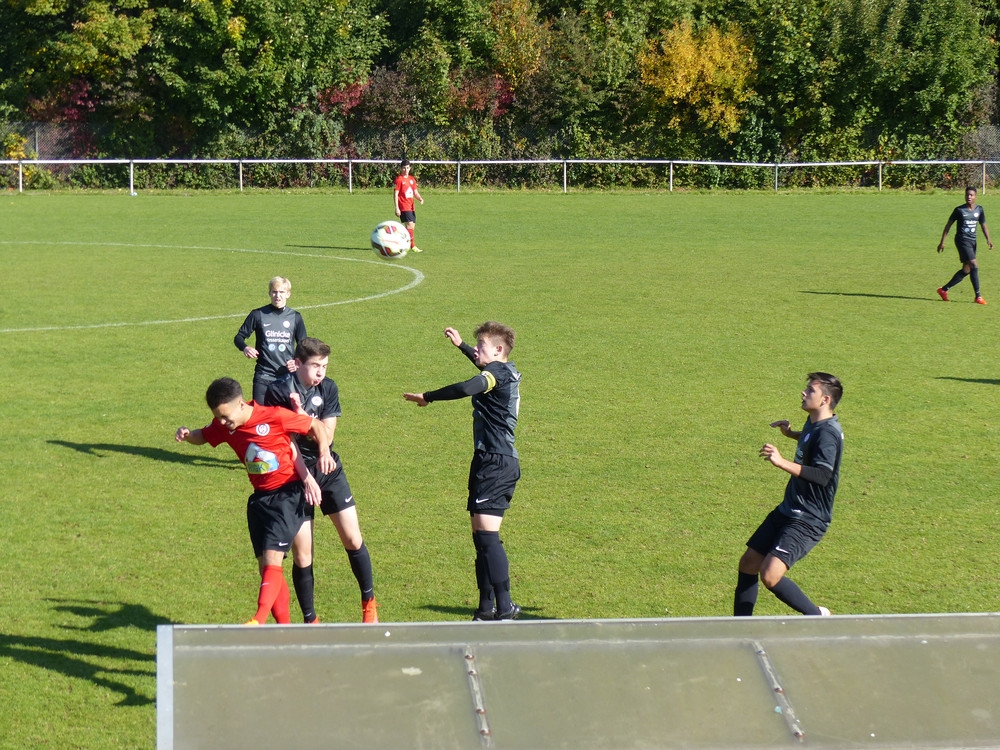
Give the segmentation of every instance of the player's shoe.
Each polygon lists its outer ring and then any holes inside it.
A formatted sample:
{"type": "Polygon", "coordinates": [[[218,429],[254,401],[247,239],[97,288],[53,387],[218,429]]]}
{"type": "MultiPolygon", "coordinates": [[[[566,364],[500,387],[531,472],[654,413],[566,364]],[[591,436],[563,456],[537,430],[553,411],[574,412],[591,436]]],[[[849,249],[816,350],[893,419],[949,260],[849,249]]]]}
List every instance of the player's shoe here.
{"type": "Polygon", "coordinates": [[[311,624],[315,625],[320,624],[320,619],[318,616],[314,616],[314,619],[307,621],[305,621],[305,624],[311,624]]]}
{"type": "Polygon", "coordinates": [[[422,251],[421,249],[415,246],[414,246],[410,248],[410,251],[416,253],[421,253],[422,251]]]}
{"type": "Polygon", "coordinates": [[[244,623],[244,625],[249,626],[259,626],[263,623],[258,622],[255,618],[251,618],[250,620],[244,623]]]}
{"type": "Polygon", "coordinates": [[[983,297],[979,296],[975,298],[975,304],[983,305],[987,305],[988,304],[984,299],[983,297]]]}
{"type": "Polygon", "coordinates": [[[377,614],[377,605],[376,600],[373,598],[362,602],[362,623],[374,624],[379,622],[377,614]]]}
{"type": "Polygon", "coordinates": [[[497,614],[495,609],[489,610],[481,610],[477,609],[474,613],[472,619],[474,621],[495,621],[497,618],[497,614]]]}
{"type": "Polygon", "coordinates": [[[505,612],[497,612],[496,617],[497,620],[513,620],[518,618],[522,611],[521,607],[515,603],[512,602],[511,609],[505,612]]]}
{"type": "Polygon", "coordinates": [[[936,291],[943,301],[948,302],[949,300],[947,291],[943,288],[938,288],[936,291]]]}
{"type": "Polygon", "coordinates": [[[821,616],[830,616],[831,612],[827,607],[819,606],[818,608],[821,616]]]}

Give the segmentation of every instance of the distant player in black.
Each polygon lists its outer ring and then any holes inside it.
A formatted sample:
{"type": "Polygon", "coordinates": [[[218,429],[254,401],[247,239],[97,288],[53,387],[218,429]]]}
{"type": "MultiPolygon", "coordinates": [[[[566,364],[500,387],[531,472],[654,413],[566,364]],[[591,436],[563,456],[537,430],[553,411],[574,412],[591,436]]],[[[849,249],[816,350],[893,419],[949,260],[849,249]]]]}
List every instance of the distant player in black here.
{"type": "Polygon", "coordinates": [[[269,283],[270,304],[251,311],[234,338],[234,345],[248,358],[256,361],[253,379],[253,401],[262,404],[268,385],[278,378],[295,370],[294,351],[297,343],[307,336],[305,325],[300,313],[285,306],[291,293],[291,282],[285,277],[273,277],[269,283]],[[252,333],[255,337],[255,346],[249,346],[246,340],[252,333]]]}
{"type": "Polygon", "coordinates": [[[947,222],[937,249],[938,254],[943,251],[946,238],[953,223],[958,223],[955,238],[955,244],[963,266],[946,285],[936,290],[943,301],[949,301],[948,290],[961,282],[965,277],[970,275],[975,294],[975,303],[983,305],[987,304],[981,294],[976,252],[977,236],[977,225],[981,225],[989,247],[993,248],[986,222],[984,208],[976,205],[977,189],[971,186],[966,188],[965,195],[966,203],[954,209],[947,222]]]}
{"type": "Polygon", "coordinates": [[[801,408],[810,415],[801,431],[792,431],[787,420],[774,421],[770,426],[779,429],[784,436],[798,440],[794,461],[785,460],[774,445],[765,444],[758,454],[790,475],[782,503],[770,513],[747,542],[747,548],[740,560],[738,580],[734,601],[734,616],[749,616],[753,614],[758,592],[758,578],[783,603],[805,615],[829,615],[830,611],[813,603],[794,582],[784,575],[820,541],[831,523],[834,500],[838,484],[843,446],[843,432],[834,411],[843,393],[840,381],[829,373],[815,372],[807,376],[807,387],[802,393],[801,408]]]}
{"type": "MultiPolygon", "coordinates": [[[[370,556],[361,534],[355,502],[338,453],[332,451],[333,469],[319,463],[319,449],[315,441],[305,438],[296,441],[300,454],[322,492],[321,510],[333,523],[346,550],[350,565],[361,590],[362,622],[378,623],[370,556]]],[[[320,340],[307,337],[298,343],[295,352],[295,371],[269,385],[263,403],[269,406],[281,406],[317,419],[327,428],[331,440],[330,447],[331,452],[337,421],[341,414],[337,384],[326,376],[331,348],[320,340]]],[[[295,540],[293,546],[293,584],[306,622],[317,622],[314,608],[313,545],[313,509],[310,505],[306,510],[309,520],[295,540]]]]}
{"type": "Polygon", "coordinates": [[[425,393],[404,393],[405,399],[423,406],[435,401],[452,400],[471,396],[473,408],[473,433],[475,450],[470,469],[468,504],[476,553],[475,569],[480,601],[472,620],[507,620],[516,618],[522,609],[511,601],[509,563],[499,533],[504,514],[509,507],[520,474],[519,457],[514,445],[514,432],[518,418],[520,374],[508,358],[514,344],[515,333],[510,327],[488,320],[475,331],[477,342],[475,349],[464,342],[456,329],[448,327],[443,332],[480,370],[480,374],[468,380],[425,393]]]}

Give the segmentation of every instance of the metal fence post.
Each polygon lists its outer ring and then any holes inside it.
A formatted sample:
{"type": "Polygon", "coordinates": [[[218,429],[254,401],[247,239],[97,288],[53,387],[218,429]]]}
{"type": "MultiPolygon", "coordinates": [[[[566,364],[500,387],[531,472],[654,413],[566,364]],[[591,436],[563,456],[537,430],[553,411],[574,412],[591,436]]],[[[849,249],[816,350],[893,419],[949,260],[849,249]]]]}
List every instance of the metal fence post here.
{"type": "Polygon", "coordinates": [[[879,162],[878,166],[878,170],[879,190],[881,193],[883,186],[883,163],[879,162]]]}
{"type": "Polygon", "coordinates": [[[774,190],[777,194],[778,190],[778,170],[779,168],[778,163],[775,163],[774,182],[774,190]]]}
{"type": "Polygon", "coordinates": [[[243,193],[244,187],[243,160],[241,158],[238,163],[239,185],[239,191],[243,193]]]}
{"type": "Polygon", "coordinates": [[[673,192],[674,172],[674,163],[672,160],[669,164],[669,192],[673,192]]]}
{"type": "Polygon", "coordinates": [[[129,165],[129,191],[130,195],[135,194],[134,185],[134,161],[130,160],[129,165]]]}
{"type": "Polygon", "coordinates": [[[982,190],[985,195],[986,189],[986,164],[985,159],[982,163],[982,190]]]}
{"type": "Polygon", "coordinates": [[[23,164],[21,160],[18,160],[18,178],[19,192],[23,194],[23,164]]]}
{"type": "Polygon", "coordinates": [[[461,192],[461,162],[459,159],[457,162],[457,179],[456,177],[457,192],[461,192]]]}
{"type": "Polygon", "coordinates": [[[352,160],[348,158],[348,181],[349,193],[353,193],[353,181],[352,160]]]}

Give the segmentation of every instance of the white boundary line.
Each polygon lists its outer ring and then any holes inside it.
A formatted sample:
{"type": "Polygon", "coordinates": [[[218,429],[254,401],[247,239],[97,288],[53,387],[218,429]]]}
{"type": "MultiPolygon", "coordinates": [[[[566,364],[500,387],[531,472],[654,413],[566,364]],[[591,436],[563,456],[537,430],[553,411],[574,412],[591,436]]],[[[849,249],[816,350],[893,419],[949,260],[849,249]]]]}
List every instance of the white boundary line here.
{"type": "MultiPolygon", "coordinates": [[[[239,253],[277,255],[363,263],[404,270],[410,272],[414,278],[407,284],[395,289],[367,296],[293,308],[297,310],[308,310],[369,301],[386,297],[407,291],[419,285],[425,278],[422,272],[412,267],[366,259],[292,252],[234,248],[148,244],[84,242],[8,241],[0,240],[0,245],[56,245],[191,250],[203,250],[239,253]]],[[[0,329],[0,334],[55,331],[82,330],[121,327],[160,325],[209,321],[245,317],[247,313],[242,313],[134,322],[120,322],[58,326],[0,329]]]]}

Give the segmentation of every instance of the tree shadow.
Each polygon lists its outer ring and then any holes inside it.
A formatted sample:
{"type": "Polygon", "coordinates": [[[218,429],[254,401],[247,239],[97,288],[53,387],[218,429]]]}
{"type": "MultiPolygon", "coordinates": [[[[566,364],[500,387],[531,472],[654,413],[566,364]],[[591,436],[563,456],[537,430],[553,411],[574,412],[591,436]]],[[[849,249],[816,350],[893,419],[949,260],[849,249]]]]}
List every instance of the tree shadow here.
{"type": "Polygon", "coordinates": [[[102,443],[91,444],[83,443],[77,443],[61,440],[48,440],[48,444],[69,448],[84,454],[100,458],[105,457],[104,453],[119,453],[147,458],[152,460],[196,466],[206,466],[236,470],[243,470],[243,466],[234,459],[222,459],[209,456],[187,454],[154,447],[125,445],[102,443]]]}
{"type": "Polygon", "coordinates": [[[929,302],[940,302],[939,299],[927,297],[920,297],[900,295],[894,295],[863,293],[805,290],[800,290],[800,293],[805,294],[831,296],[854,297],[881,299],[890,299],[909,300],[929,302]]]}
{"type": "MultiPolygon", "coordinates": [[[[441,614],[465,616],[471,620],[472,609],[466,606],[460,607],[437,605],[423,605],[421,609],[441,614]]],[[[529,607],[522,607],[522,611],[518,619],[521,620],[547,620],[552,619],[537,614],[539,608],[529,607]]]]}
{"type": "MultiPolygon", "coordinates": [[[[118,678],[122,676],[134,676],[156,679],[155,654],[120,647],[108,646],[74,638],[63,639],[0,633],[0,655],[24,664],[90,682],[120,696],[116,706],[140,706],[154,704],[155,698],[144,695],[118,678]],[[124,662],[137,662],[143,665],[150,664],[149,668],[125,667],[124,662]]],[[[64,629],[91,632],[103,632],[126,627],[133,627],[153,632],[158,624],[172,624],[171,620],[155,615],[144,606],[120,602],[112,603],[83,600],[49,599],[45,601],[60,603],[52,609],[91,619],[91,623],[79,627],[63,625],[64,629]]]]}
{"type": "Polygon", "coordinates": [[[935,379],[942,380],[948,380],[971,383],[977,384],[996,385],[1000,385],[1000,379],[972,378],[965,378],[949,376],[940,376],[935,379]]]}

